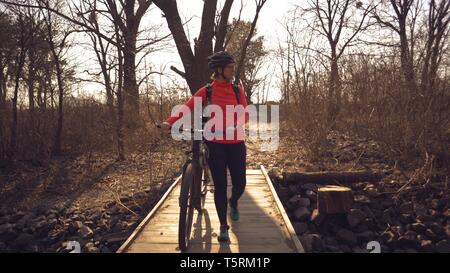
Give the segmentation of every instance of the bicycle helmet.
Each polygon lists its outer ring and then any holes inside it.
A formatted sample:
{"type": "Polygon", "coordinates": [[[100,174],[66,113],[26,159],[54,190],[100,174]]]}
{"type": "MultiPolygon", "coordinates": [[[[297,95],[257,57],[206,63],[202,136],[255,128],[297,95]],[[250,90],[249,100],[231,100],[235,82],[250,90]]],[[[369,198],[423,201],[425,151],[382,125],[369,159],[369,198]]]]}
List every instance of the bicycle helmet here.
{"type": "Polygon", "coordinates": [[[235,61],[232,55],[229,53],[225,51],[219,51],[221,52],[217,52],[212,55],[208,57],[208,65],[210,69],[215,70],[218,68],[223,68],[227,65],[233,63],[235,63],[235,61]]]}

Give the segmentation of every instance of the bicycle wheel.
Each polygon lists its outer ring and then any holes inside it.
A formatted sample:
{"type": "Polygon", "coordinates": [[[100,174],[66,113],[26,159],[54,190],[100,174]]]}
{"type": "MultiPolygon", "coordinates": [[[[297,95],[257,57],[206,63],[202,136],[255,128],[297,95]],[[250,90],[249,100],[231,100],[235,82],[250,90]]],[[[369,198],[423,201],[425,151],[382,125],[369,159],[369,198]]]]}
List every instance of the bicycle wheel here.
{"type": "Polygon", "coordinates": [[[208,190],[209,179],[208,170],[205,168],[203,168],[202,171],[202,175],[201,192],[201,210],[203,211],[206,198],[206,197],[208,190]]]}
{"type": "Polygon", "coordinates": [[[194,208],[192,201],[194,193],[195,180],[195,168],[193,163],[189,162],[185,168],[183,173],[179,201],[180,210],[179,221],[179,247],[181,251],[185,251],[188,247],[191,233],[192,223],[194,208]]]}

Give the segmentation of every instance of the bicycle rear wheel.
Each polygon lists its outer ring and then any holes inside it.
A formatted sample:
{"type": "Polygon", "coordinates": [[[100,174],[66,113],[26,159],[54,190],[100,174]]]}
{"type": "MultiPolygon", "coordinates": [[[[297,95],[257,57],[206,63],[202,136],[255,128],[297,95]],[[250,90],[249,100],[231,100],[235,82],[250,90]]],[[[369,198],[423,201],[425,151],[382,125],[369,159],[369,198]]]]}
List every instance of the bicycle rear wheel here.
{"type": "Polygon", "coordinates": [[[208,187],[210,180],[207,168],[203,168],[202,170],[202,174],[201,193],[201,209],[203,212],[205,202],[206,200],[206,196],[208,192],[208,187]]]}
{"type": "Polygon", "coordinates": [[[195,182],[194,184],[195,174],[195,168],[193,163],[189,162],[183,172],[182,181],[179,200],[180,211],[179,220],[179,247],[181,251],[185,251],[188,248],[192,227],[192,223],[194,210],[193,201],[194,190],[195,182]]]}

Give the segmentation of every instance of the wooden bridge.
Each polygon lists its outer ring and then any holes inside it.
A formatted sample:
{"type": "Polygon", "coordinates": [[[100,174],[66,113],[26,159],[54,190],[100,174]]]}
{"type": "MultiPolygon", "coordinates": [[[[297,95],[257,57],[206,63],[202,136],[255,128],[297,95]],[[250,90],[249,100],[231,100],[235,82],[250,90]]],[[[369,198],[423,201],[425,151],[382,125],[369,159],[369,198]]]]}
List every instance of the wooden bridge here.
{"type": "MultiPolygon", "coordinates": [[[[212,182],[206,198],[204,212],[199,214],[195,210],[193,220],[194,224],[191,236],[190,246],[186,252],[205,253],[231,252],[236,253],[250,252],[255,253],[303,253],[304,250],[280,201],[265,168],[261,165],[260,169],[246,171],[247,181],[246,189],[239,202],[240,220],[235,222],[229,219],[230,231],[229,229],[230,243],[219,243],[217,239],[220,226],[214,203],[212,182]]],[[[170,187],[165,194],[117,252],[172,253],[179,253],[178,242],[178,224],[179,208],[178,199],[180,188],[181,175],[170,187]]],[[[228,177],[228,194],[231,195],[231,184],[230,177],[228,177]]]]}

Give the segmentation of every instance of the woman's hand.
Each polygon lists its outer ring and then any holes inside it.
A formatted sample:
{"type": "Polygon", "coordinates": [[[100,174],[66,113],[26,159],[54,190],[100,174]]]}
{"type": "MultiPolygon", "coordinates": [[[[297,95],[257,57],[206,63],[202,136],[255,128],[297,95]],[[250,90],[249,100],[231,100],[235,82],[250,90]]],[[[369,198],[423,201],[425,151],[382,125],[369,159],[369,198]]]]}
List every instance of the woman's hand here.
{"type": "Polygon", "coordinates": [[[163,122],[163,123],[157,125],[157,127],[164,133],[168,133],[168,135],[171,131],[171,125],[168,123],[167,122],[163,122]]]}

